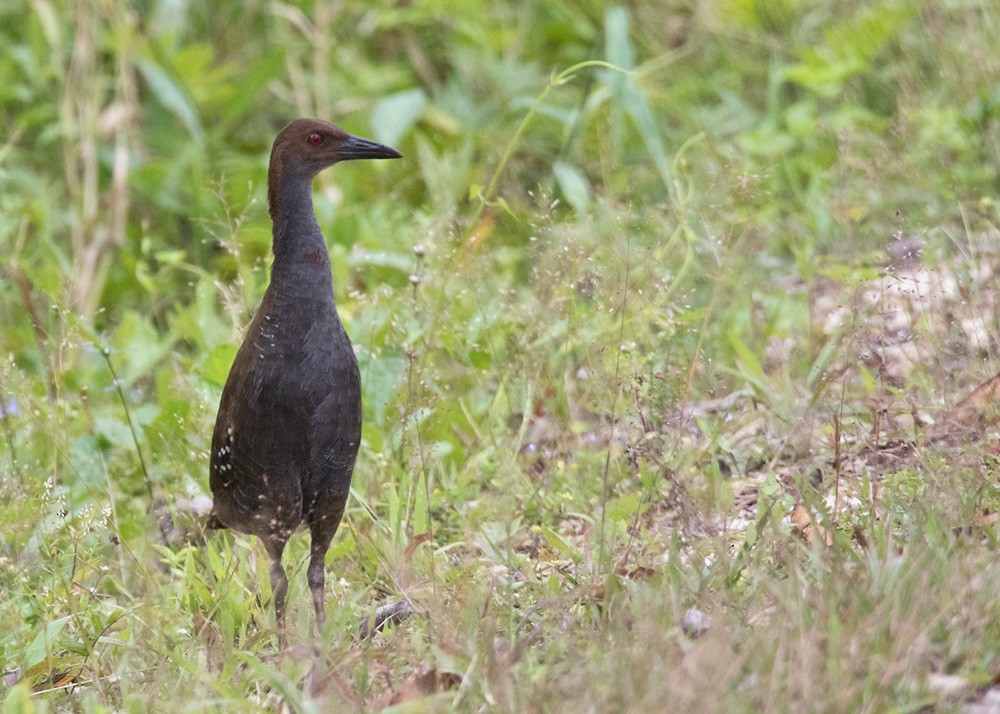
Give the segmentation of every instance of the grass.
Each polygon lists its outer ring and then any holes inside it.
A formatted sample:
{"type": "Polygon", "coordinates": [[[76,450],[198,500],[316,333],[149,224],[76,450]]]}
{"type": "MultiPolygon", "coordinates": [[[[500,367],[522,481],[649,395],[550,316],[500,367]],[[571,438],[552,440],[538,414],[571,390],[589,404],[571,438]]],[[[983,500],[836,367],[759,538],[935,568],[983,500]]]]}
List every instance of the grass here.
{"type": "Polygon", "coordinates": [[[335,3],[128,7],[125,3],[6,3],[1,11],[0,104],[10,129],[0,144],[0,444],[0,663],[3,711],[663,711],[961,711],[984,696],[1000,670],[996,426],[986,413],[976,439],[950,426],[945,410],[998,370],[997,311],[1000,61],[993,50],[1000,14],[987,3],[641,2],[624,5],[465,1],[355,7],[335,3]],[[201,533],[210,433],[227,369],[268,278],[270,234],[263,202],[267,150],[277,128],[296,115],[318,115],[400,148],[404,161],[334,168],[316,183],[316,208],[329,245],[339,306],[361,362],[366,419],[351,503],[328,557],[328,624],[315,638],[305,575],[307,535],[288,545],[290,652],[277,654],[264,552],[248,537],[201,533]],[[379,605],[406,600],[416,614],[370,638],[359,637],[360,622],[379,605]]]}

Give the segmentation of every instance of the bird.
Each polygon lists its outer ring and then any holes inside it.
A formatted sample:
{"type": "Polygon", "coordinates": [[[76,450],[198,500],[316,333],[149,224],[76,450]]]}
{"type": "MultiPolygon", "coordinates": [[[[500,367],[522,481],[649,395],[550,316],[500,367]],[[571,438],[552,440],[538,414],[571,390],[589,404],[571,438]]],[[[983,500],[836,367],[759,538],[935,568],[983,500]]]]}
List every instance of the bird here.
{"type": "Polygon", "coordinates": [[[206,525],[207,529],[229,529],[260,538],[270,560],[270,577],[279,643],[283,642],[287,577],[281,560],[292,533],[302,525],[312,534],[307,574],[318,630],[324,625],[325,557],[344,513],[361,436],[362,416],[360,375],[356,356],[335,305],[328,251],[312,205],[312,182],[321,171],[344,160],[402,158],[395,149],[351,134],[327,121],[300,117],[279,132],[270,151],[267,197],[273,237],[270,281],[232,365],[222,393],[211,445],[209,472],[213,503],[206,525]]]}

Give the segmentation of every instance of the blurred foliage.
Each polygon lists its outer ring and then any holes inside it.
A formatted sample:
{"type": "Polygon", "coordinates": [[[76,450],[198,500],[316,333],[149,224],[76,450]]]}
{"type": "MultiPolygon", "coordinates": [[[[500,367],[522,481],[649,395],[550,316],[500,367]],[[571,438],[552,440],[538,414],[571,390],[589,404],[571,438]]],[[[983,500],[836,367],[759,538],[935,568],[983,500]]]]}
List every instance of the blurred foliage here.
{"type": "MultiPolygon", "coordinates": [[[[888,483],[886,518],[855,523],[886,558],[899,541],[923,540],[929,552],[886,573],[844,544],[832,565],[791,548],[762,505],[739,554],[724,537],[699,540],[648,523],[681,493],[710,514],[734,506],[728,462],[748,471],[784,453],[816,455],[814,424],[839,408],[859,434],[874,429],[867,399],[892,393],[861,367],[831,390],[845,359],[855,369],[850,333],[824,334],[812,324],[813,290],[819,278],[857,286],[877,274],[882,251],[899,237],[921,236],[930,262],[975,252],[979,236],[995,235],[1000,174],[1000,12],[987,2],[755,0],[596,2],[481,0],[350,3],[0,0],[0,312],[1,532],[0,670],[23,682],[4,691],[4,709],[136,710],[193,696],[267,710],[279,696],[301,711],[303,663],[268,659],[268,578],[255,575],[252,545],[221,535],[204,549],[192,505],[207,494],[207,448],[222,384],[268,276],[270,229],[266,209],[266,164],[272,136],[294,116],[318,116],[400,149],[404,161],[339,166],[316,180],[315,207],[329,246],[338,304],[362,365],[365,425],[353,499],[329,557],[336,614],[327,627],[331,669],[367,697],[379,691],[368,666],[379,658],[397,673],[418,660],[466,678],[454,706],[554,709],[585,699],[601,710],[621,709],[626,686],[637,701],[652,702],[675,681],[596,653],[607,644],[625,657],[644,654],[626,635],[641,624],[663,661],[678,662],[677,617],[689,603],[708,597],[740,632],[751,612],[798,607],[805,638],[788,626],[743,645],[720,635],[714,642],[724,682],[695,677],[715,698],[701,709],[767,708],[766,695],[781,690],[790,710],[806,705],[784,658],[813,636],[824,643],[807,651],[817,698],[844,712],[919,703],[929,660],[982,678],[999,656],[996,606],[974,589],[975,552],[948,570],[951,527],[998,503],[981,464],[928,485],[908,471],[888,483]],[[358,663],[346,634],[370,602],[403,594],[448,619],[358,663]],[[670,417],[685,405],[742,391],[782,437],[746,450],[735,434],[758,416],[713,413],[682,429],[670,417]],[[553,602],[550,640],[519,674],[513,659],[498,663],[493,636],[515,637],[540,602],[553,602]],[[903,660],[902,643],[920,643],[920,660],[906,661],[889,684],[849,670],[859,652],[903,660]],[[940,625],[968,592],[967,639],[905,630],[932,617],[940,625]],[[873,629],[874,612],[891,600],[905,626],[899,639],[873,629]],[[658,572],[650,588],[621,574],[626,560],[658,572]],[[30,691],[95,681],[80,693],[31,698],[30,691]],[[830,598],[810,602],[795,578],[827,585],[830,598]],[[980,485],[970,497],[948,489],[971,479],[980,485]],[[594,667],[575,670],[583,651],[594,667]]],[[[929,402],[983,376],[971,371],[918,375],[929,402]]],[[[769,472],[759,503],[787,509],[789,496],[769,472]]],[[[301,571],[291,578],[291,606],[307,602],[301,571]]],[[[286,559],[299,571],[307,546],[297,538],[286,559]]],[[[308,634],[310,608],[303,606],[292,626],[308,634]]]]}

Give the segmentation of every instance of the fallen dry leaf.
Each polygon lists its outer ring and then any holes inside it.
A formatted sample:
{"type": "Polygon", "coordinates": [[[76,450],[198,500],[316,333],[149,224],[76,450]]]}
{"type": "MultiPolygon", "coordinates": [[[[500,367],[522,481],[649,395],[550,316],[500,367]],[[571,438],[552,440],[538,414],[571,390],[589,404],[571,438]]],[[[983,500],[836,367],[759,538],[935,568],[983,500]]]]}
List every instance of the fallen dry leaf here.
{"type": "Polygon", "coordinates": [[[967,427],[971,426],[981,418],[985,418],[991,406],[995,407],[1000,406],[1000,373],[994,376],[980,385],[957,404],[942,415],[942,427],[952,426],[967,427]]]}
{"type": "Polygon", "coordinates": [[[461,678],[453,673],[444,672],[425,665],[421,671],[407,678],[399,685],[381,693],[368,702],[368,709],[375,711],[386,707],[424,698],[436,694],[457,688],[461,682],[461,678]]]}
{"type": "Polygon", "coordinates": [[[615,565],[615,574],[635,581],[647,581],[656,571],[649,567],[641,565],[635,565],[627,562],[627,556],[618,560],[615,565]]]}
{"type": "Polygon", "coordinates": [[[814,524],[811,518],[803,505],[799,503],[795,505],[791,515],[791,519],[795,532],[805,539],[809,545],[814,545],[816,541],[817,537],[828,546],[832,545],[833,541],[832,534],[821,526],[814,524]]]}
{"type": "Polygon", "coordinates": [[[54,682],[52,686],[55,688],[63,687],[75,681],[80,671],[75,672],[67,672],[59,676],[54,677],[54,682]]]}
{"type": "Polygon", "coordinates": [[[431,537],[429,532],[425,532],[414,537],[413,539],[407,547],[404,553],[404,557],[407,563],[412,563],[412,557],[417,547],[421,544],[428,541],[431,537]]]}
{"type": "Polygon", "coordinates": [[[958,676],[939,673],[932,673],[928,675],[927,682],[928,688],[941,695],[948,696],[953,696],[973,689],[972,685],[963,678],[958,676]]]}

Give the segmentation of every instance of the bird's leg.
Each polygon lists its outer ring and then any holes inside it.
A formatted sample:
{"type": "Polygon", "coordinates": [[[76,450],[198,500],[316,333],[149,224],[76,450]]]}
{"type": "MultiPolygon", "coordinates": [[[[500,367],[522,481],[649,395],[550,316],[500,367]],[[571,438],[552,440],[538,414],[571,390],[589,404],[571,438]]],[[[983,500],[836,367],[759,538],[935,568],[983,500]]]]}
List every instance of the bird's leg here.
{"type": "Polygon", "coordinates": [[[288,585],[287,577],[281,562],[284,547],[286,541],[278,539],[264,539],[265,548],[271,558],[270,575],[279,640],[279,646],[284,647],[284,626],[285,602],[288,585]]]}
{"type": "Polygon", "coordinates": [[[312,531],[311,556],[307,572],[307,578],[313,601],[316,617],[317,632],[321,630],[325,620],[324,600],[325,592],[325,555],[329,548],[332,538],[332,534],[318,533],[314,530],[312,531]]]}

